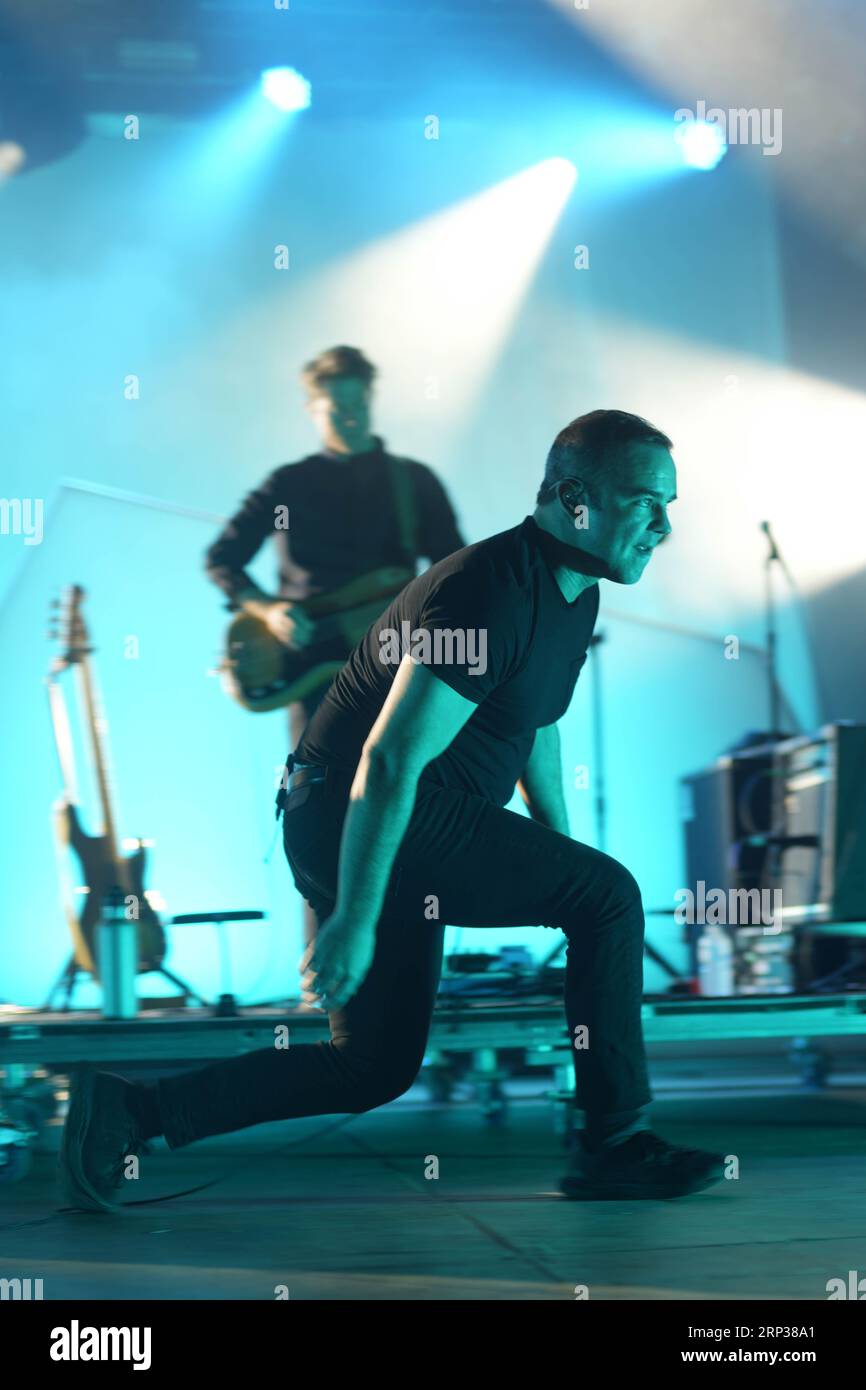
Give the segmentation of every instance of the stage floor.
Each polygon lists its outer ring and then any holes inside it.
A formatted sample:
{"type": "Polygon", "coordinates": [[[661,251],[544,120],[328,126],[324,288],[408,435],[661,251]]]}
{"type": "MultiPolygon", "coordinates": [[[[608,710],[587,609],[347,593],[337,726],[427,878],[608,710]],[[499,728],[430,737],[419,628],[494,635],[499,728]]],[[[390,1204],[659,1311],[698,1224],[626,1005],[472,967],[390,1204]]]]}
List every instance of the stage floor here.
{"type": "MultiPolygon", "coordinates": [[[[235,1055],[273,1045],[276,1028],[287,1025],[291,1041],[315,1042],[329,1037],[328,1021],[321,1012],[287,1000],[285,1007],[243,1007],[235,1018],[216,1018],[211,1010],[199,1008],[148,1010],[129,1020],[110,1020],[93,1011],[45,1012],[5,1006],[0,1012],[0,1065],[51,1065],[194,1062],[235,1055]]],[[[843,994],[743,996],[724,998],[690,998],[659,996],[645,999],[642,1008],[643,1035],[647,1043],[677,1043],[689,1048],[701,1041],[784,1038],[810,1039],[866,1036],[866,992],[854,991],[843,994]]],[[[512,1047],[561,1049],[568,1055],[570,1042],[561,999],[541,995],[522,999],[485,998],[437,1000],[428,1043],[431,1049],[459,1052],[512,1047]]]]}
{"type": "Polygon", "coordinates": [[[587,1284],[591,1300],[682,1299],[826,1300],[826,1281],[863,1268],[866,1239],[866,1089],[821,1094],[656,1101],[653,1126],[669,1140],[737,1155],[740,1176],[693,1197],[665,1202],[569,1203],[555,1193],[562,1155],[542,1101],[515,1102],[500,1129],[484,1127],[472,1105],[433,1106],[420,1087],[382,1110],[358,1116],[285,1122],[212,1139],[172,1153],[158,1140],[133,1187],[139,1201],[217,1181],[206,1190],[107,1216],[58,1212],[52,1154],[37,1154],[30,1175],[0,1190],[4,1275],[44,1279],[44,1299],[273,1299],[276,1286],[285,1284],[292,1300],[572,1300],[577,1284],[587,1284]],[[439,1159],[439,1179],[424,1178],[431,1155],[439,1159]]]}

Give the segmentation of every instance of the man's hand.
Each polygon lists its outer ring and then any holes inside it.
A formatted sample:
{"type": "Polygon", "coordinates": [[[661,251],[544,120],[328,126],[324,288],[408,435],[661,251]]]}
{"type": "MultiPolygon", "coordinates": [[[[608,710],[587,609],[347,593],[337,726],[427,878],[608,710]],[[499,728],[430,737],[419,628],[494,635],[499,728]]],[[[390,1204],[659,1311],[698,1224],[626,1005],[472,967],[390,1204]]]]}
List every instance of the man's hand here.
{"type": "Polygon", "coordinates": [[[301,606],[289,604],[282,598],[265,602],[248,603],[248,608],[265,623],[272,635],[285,646],[292,650],[301,651],[314,640],[315,624],[301,606]]]}
{"type": "Polygon", "coordinates": [[[319,929],[315,938],[299,961],[304,1002],[318,1004],[329,1012],[343,1008],[357,993],[372,964],[375,947],[375,924],[359,923],[357,915],[348,916],[336,911],[319,929]]]}

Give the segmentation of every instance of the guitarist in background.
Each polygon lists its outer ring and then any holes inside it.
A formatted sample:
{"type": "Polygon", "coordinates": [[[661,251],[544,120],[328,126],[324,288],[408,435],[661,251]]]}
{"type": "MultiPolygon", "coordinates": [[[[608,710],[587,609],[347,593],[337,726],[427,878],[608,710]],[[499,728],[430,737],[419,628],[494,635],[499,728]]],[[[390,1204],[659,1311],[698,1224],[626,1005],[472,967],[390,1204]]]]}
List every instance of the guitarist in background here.
{"type": "MultiPolygon", "coordinates": [[[[271,633],[292,652],[309,654],[311,667],[316,661],[316,623],[300,608],[288,605],[337,588],[363,574],[383,566],[404,567],[414,577],[421,556],[434,563],[465,546],[448,497],[441,483],[427,465],[388,453],[381,438],[371,433],[371,398],[376,369],[358,348],[339,346],[324,351],[305,365],[301,375],[311,416],[322,444],[319,452],[276,469],[247,498],[206,553],[207,575],[226,593],[232,607],[245,610],[265,622],[271,633]],[[243,569],[271,536],[277,541],[279,573],[278,597],[263,592],[243,569]]],[[[289,707],[291,749],[297,748],[302,732],[329,687],[327,679],[289,707]]],[[[343,663],[355,643],[328,639],[326,659],[343,663]]],[[[305,906],[306,940],[310,940],[315,919],[305,906]]]]}

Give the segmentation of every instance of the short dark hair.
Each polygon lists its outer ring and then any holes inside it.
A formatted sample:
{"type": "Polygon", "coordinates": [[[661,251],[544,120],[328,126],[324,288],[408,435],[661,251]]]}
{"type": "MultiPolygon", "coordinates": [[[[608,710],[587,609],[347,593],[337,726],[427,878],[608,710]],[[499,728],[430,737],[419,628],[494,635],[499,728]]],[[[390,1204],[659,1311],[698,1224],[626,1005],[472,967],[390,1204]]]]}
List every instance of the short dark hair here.
{"type": "Polygon", "coordinates": [[[377,374],[377,370],[360,349],[349,346],[337,346],[322,352],[305,364],[301,372],[301,379],[309,394],[329,381],[338,378],[350,378],[360,380],[369,388],[377,374]]]}
{"type": "Polygon", "coordinates": [[[620,454],[634,444],[650,444],[672,449],[672,441],[660,430],[642,417],[619,410],[596,410],[573,420],[558,433],[547,455],[544,477],[536,498],[537,503],[544,502],[559,482],[568,477],[592,477],[602,471],[610,462],[613,455],[620,454]]]}

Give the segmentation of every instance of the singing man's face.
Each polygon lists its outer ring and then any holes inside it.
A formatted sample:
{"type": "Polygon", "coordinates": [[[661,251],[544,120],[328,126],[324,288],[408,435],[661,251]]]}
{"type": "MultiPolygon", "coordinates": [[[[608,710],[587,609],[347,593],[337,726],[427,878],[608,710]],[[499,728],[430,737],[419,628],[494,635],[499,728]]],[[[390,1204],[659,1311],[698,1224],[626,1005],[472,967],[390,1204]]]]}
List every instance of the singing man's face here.
{"type": "Polygon", "coordinates": [[[592,499],[587,499],[586,529],[576,528],[570,538],[574,544],[603,559],[609,568],[609,578],[618,583],[633,584],[640,580],[649,563],[655,548],[672,530],[667,514],[667,507],[676,497],[676,469],[669,451],[662,446],[649,444],[631,445],[627,453],[608,471],[593,479],[592,499]]]}
{"type": "Polygon", "coordinates": [[[359,379],[347,377],[333,379],[317,387],[307,403],[307,408],[313,420],[323,446],[342,453],[352,453],[364,450],[369,445],[371,416],[371,394],[369,386],[359,379]]]}

